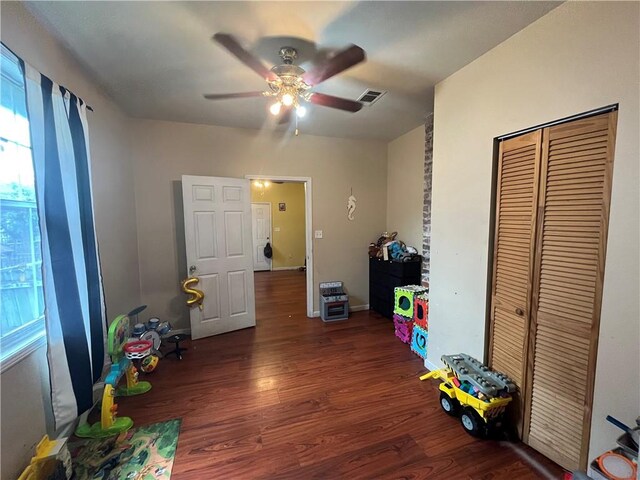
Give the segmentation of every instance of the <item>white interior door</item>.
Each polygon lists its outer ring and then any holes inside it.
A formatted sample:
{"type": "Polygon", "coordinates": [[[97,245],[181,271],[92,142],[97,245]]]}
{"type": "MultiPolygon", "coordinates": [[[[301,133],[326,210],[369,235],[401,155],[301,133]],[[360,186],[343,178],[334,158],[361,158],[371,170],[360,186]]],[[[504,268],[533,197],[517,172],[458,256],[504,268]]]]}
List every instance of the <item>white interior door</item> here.
{"type": "Polygon", "coordinates": [[[204,292],[203,310],[195,307],[190,310],[191,334],[194,339],[210,336],[248,327],[255,326],[255,301],[251,231],[250,185],[248,180],[231,178],[192,176],[184,175],[182,179],[187,267],[187,276],[196,276],[201,281],[194,287],[204,292]]]}
{"type": "Polygon", "coordinates": [[[264,254],[264,249],[271,236],[271,203],[251,203],[252,223],[253,264],[254,271],[267,271],[271,270],[272,262],[272,258],[267,258],[264,254]]]}

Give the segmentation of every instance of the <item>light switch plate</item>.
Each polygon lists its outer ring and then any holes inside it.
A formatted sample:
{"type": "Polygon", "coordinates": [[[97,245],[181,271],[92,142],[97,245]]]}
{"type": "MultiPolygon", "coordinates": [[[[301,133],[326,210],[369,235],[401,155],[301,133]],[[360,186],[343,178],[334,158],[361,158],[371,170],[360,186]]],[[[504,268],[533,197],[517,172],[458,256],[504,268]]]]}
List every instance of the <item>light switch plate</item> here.
{"type": "Polygon", "coordinates": [[[318,239],[322,239],[323,237],[323,231],[321,230],[315,230],[314,235],[315,238],[318,239]]]}
{"type": "Polygon", "coordinates": [[[280,232],[280,227],[274,227],[274,232],[280,232]]]}

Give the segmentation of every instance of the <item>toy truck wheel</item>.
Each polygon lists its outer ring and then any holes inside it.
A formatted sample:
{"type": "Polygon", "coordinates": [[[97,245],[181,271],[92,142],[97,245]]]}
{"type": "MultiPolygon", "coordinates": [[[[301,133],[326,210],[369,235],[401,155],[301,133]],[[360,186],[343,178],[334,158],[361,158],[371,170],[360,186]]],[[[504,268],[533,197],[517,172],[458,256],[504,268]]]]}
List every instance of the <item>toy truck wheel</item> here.
{"type": "Polygon", "coordinates": [[[461,423],[466,432],[473,436],[478,437],[483,436],[485,430],[485,426],[484,422],[476,412],[472,408],[466,407],[468,408],[464,408],[460,416],[461,423]]]}
{"type": "Polygon", "coordinates": [[[444,412],[452,416],[457,416],[457,412],[459,408],[459,403],[456,399],[452,399],[449,395],[444,392],[440,392],[440,404],[444,412]]]}

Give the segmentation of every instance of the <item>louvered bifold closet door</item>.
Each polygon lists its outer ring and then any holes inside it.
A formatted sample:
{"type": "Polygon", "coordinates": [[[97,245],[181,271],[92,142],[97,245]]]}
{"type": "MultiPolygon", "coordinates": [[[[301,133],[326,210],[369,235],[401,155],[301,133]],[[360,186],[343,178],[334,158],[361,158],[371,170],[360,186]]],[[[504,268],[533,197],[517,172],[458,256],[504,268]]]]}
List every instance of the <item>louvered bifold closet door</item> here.
{"type": "Polygon", "coordinates": [[[586,467],[600,310],[608,219],[616,119],[616,112],[543,129],[541,182],[537,232],[533,306],[529,353],[529,361],[533,367],[529,370],[530,386],[527,395],[525,442],[569,470],[586,467]]]}
{"type": "MultiPolygon", "coordinates": [[[[500,144],[496,204],[496,228],[494,240],[494,254],[489,361],[490,366],[512,378],[518,387],[523,388],[527,332],[529,327],[531,288],[533,273],[533,245],[535,234],[535,217],[538,189],[541,143],[541,132],[537,131],[504,141],[500,144]]],[[[521,432],[521,397],[516,395],[513,419],[521,432]]]]}

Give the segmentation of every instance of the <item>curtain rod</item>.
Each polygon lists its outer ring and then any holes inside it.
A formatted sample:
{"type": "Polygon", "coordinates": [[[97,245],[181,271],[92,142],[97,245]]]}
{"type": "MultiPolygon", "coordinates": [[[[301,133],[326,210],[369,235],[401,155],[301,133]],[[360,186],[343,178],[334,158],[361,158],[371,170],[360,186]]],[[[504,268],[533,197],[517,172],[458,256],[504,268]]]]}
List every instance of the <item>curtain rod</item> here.
{"type": "Polygon", "coordinates": [[[592,110],[557,120],[541,124],[511,133],[496,137],[497,141],[502,141],[541,129],[568,122],[593,116],[618,110],[619,104],[614,104],[592,110]]]}
{"type": "Polygon", "coordinates": [[[72,95],[76,97],[79,101],[82,106],[83,103],[86,107],[86,108],[92,112],[95,110],[86,102],[80,97],[76,95],[70,90],[62,85],[59,85],[59,88],[72,95]]]}
{"type": "MultiPolygon", "coordinates": [[[[9,51],[18,61],[19,65],[19,67],[22,71],[23,75],[25,74],[24,61],[19,55],[18,55],[9,47],[3,42],[0,42],[2,46],[3,47],[9,51]]],[[[78,99],[86,105],[86,108],[92,112],[94,112],[94,109],[80,98],[81,97],[76,96],[78,99]]],[[[73,93],[73,92],[65,87],[60,85],[63,88],[71,93],[73,93]]]]}

